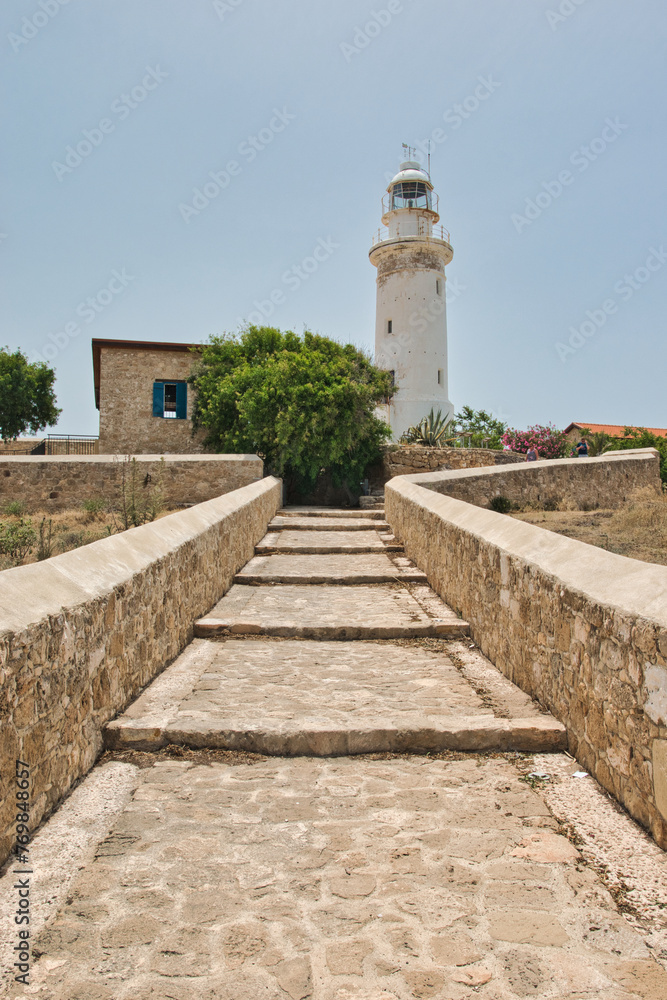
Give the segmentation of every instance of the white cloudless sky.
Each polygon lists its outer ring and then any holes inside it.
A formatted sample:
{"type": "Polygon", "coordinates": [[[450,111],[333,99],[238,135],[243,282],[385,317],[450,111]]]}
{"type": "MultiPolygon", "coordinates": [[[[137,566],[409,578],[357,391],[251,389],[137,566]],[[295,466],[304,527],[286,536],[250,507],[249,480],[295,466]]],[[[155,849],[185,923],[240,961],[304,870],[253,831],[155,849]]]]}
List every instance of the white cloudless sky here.
{"type": "Polygon", "coordinates": [[[667,214],[665,204],[667,165],[667,6],[659,0],[282,0],[5,0],[0,10],[3,158],[0,218],[3,334],[0,343],[48,358],[56,369],[61,432],[95,434],[91,338],[202,342],[263,309],[269,324],[302,332],[304,327],[373,350],[376,273],[367,256],[388,178],[402,159],[401,143],[419,144],[432,135],[432,177],[455,254],[448,268],[449,390],[454,406],[486,407],[514,426],[576,420],[666,427],[667,214]],[[296,271],[321,240],[329,249],[313,272],[296,271]]]}

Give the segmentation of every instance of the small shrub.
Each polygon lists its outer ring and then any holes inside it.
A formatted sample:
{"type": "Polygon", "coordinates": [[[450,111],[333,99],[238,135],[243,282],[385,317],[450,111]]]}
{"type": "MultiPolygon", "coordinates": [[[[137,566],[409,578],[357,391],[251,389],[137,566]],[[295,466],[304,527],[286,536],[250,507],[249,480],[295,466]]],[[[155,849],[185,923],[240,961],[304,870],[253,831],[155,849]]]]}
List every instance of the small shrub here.
{"type": "Polygon", "coordinates": [[[26,506],[24,501],[20,500],[11,501],[6,504],[5,509],[6,514],[20,518],[24,516],[26,512],[26,506]]]}
{"type": "Polygon", "coordinates": [[[37,538],[37,534],[32,526],[31,520],[21,520],[17,523],[0,523],[0,554],[7,556],[11,565],[19,565],[33,549],[37,538]]]}
{"type": "Polygon", "coordinates": [[[120,519],[122,529],[139,526],[156,519],[165,507],[163,486],[165,462],[162,457],[157,470],[151,465],[148,471],[143,477],[135,457],[127,456],[120,467],[120,488],[115,510],[120,519]]]}
{"type": "Polygon", "coordinates": [[[84,500],[81,504],[81,510],[87,515],[85,520],[90,521],[98,519],[105,513],[107,504],[103,498],[92,498],[84,500]]]}
{"type": "Polygon", "coordinates": [[[442,416],[441,409],[435,413],[433,407],[429,414],[423,418],[417,425],[409,427],[400,439],[402,443],[414,444],[439,448],[444,446],[448,435],[453,427],[452,419],[447,420],[442,416]]]}
{"type": "Polygon", "coordinates": [[[60,547],[63,552],[79,547],[84,544],[84,532],[69,531],[60,535],[59,542],[60,547]]]}
{"type": "Polygon", "coordinates": [[[555,511],[559,510],[560,504],[560,498],[553,496],[545,498],[543,502],[543,509],[546,511],[555,511]]]}
{"type": "Polygon", "coordinates": [[[502,496],[494,496],[490,502],[490,509],[496,512],[506,514],[510,512],[512,508],[512,502],[509,498],[502,496]]]}
{"type": "Polygon", "coordinates": [[[47,523],[46,518],[42,518],[38,531],[37,554],[37,560],[42,561],[51,557],[53,548],[53,523],[50,518],[47,523]]]}

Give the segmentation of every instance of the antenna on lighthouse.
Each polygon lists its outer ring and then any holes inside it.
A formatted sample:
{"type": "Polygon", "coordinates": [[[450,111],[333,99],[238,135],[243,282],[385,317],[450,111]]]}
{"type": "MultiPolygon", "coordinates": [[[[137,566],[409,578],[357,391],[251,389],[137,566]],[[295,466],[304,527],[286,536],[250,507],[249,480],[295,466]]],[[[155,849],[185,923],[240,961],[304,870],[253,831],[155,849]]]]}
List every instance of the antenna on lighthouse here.
{"type": "Polygon", "coordinates": [[[427,142],[427,172],[430,179],[431,176],[431,142],[430,138],[427,142]]]}
{"type": "Polygon", "coordinates": [[[407,152],[407,156],[408,160],[412,160],[416,151],[416,147],[414,147],[404,143],[402,143],[402,148],[407,152]]]}

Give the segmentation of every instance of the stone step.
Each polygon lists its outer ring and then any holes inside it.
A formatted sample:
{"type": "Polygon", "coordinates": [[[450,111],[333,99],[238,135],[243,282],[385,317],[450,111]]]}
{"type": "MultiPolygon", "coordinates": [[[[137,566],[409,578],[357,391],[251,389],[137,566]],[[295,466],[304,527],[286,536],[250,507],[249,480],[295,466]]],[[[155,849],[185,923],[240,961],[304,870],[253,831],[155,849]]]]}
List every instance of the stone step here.
{"type": "Polygon", "coordinates": [[[283,517],[296,517],[300,518],[309,517],[315,518],[324,517],[334,518],[380,520],[384,519],[384,509],[382,508],[365,511],[361,509],[351,509],[304,507],[293,506],[279,509],[276,516],[283,517]]]}
{"type": "Polygon", "coordinates": [[[351,585],[396,582],[426,582],[426,575],[404,556],[396,555],[392,559],[385,553],[372,553],[362,555],[348,554],[318,555],[261,555],[253,557],[234,578],[235,583],[259,585],[264,584],[288,583],[306,585],[324,584],[351,585]]]}
{"type": "Polygon", "coordinates": [[[537,710],[528,696],[496,699],[504,717],[496,717],[485,692],[472,687],[444,650],[382,643],[347,643],[289,640],[282,642],[231,639],[224,642],[195,642],[130,707],[126,713],[106,727],[106,743],[113,748],[157,749],[169,743],[198,747],[231,749],[278,755],[321,756],[378,752],[423,752],[451,749],[472,751],[513,750],[536,752],[565,749],[565,727],[537,710]]]}
{"type": "Polygon", "coordinates": [[[436,637],[453,638],[470,634],[469,624],[459,617],[426,586],[415,584],[392,584],[380,585],[323,585],[311,587],[290,584],[267,587],[252,587],[235,585],[207,615],[195,623],[195,636],[212,637],[228,634],[249,634],[310,639],[347,640],[436,637]]]}
{"type": "Polygon", "coordinates": [[[282,529],[277,531],[271,531],[255,546],[256,554],[321,554],[366,553],[388,551],[403,551],[403,546],[393,540],[385,542],[375,530],[346,532],[339,530],[315,531],[282,529]]]}
{"type": "Polygon", "coordinates": [[[277,514],[268,526],[268,530],[288,529],[292,531],[304,530],[311,531],[327,531],[340,530],[345,532],[374,530],[387,532],[391,530],[390,526],[386,521],[377,519],[371,521],[367,518],[301,517],[284,517],[277,514]]]}
{"type": "Polygon", "coordinates": [[[437,726],[371,728],[360,730],[341,728],[293,725],[278,729],[258,725],[235,728],[229,719],[209,720],[205,726],[197,722],[182,722],[160,727],[143,726],[142,720],[130,721],[117,720],[108,724],[105,731],[105,745],[111,749],[155,750],[168,745],[235,750],[275,756],[338,756],[387,752],[402,753],[424,753],[452,750],[473,752],[512,751],[531,753],[561,752],[567,749],[567,736],[564,725],[552,718],[507,719],[490,717],[453,718],[437,726]]]}

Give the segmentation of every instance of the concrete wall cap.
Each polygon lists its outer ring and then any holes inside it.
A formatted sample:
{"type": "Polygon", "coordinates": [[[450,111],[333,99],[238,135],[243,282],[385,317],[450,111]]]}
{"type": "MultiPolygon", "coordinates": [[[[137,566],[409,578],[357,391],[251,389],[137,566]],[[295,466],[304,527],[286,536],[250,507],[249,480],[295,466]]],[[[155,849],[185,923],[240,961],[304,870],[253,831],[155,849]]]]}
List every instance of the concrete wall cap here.
{"type": "MultiPolygon", "coordinates": [[[[574,462],[578,467],[587,464],[604,464],[608,462],[626,461],[630,459],[652,461],[659,456],[658,450],[651,448],[606,453],[600,457],[541,460],[531,463],[526,462],[522,463],[464,469],[411,474],[394,478],[422,485],[480,477],[518,475],[538,469],[565,467],[571,467],[574,462]]],[[[389,480],[390,484],[396,480],[389,480]]]]}

